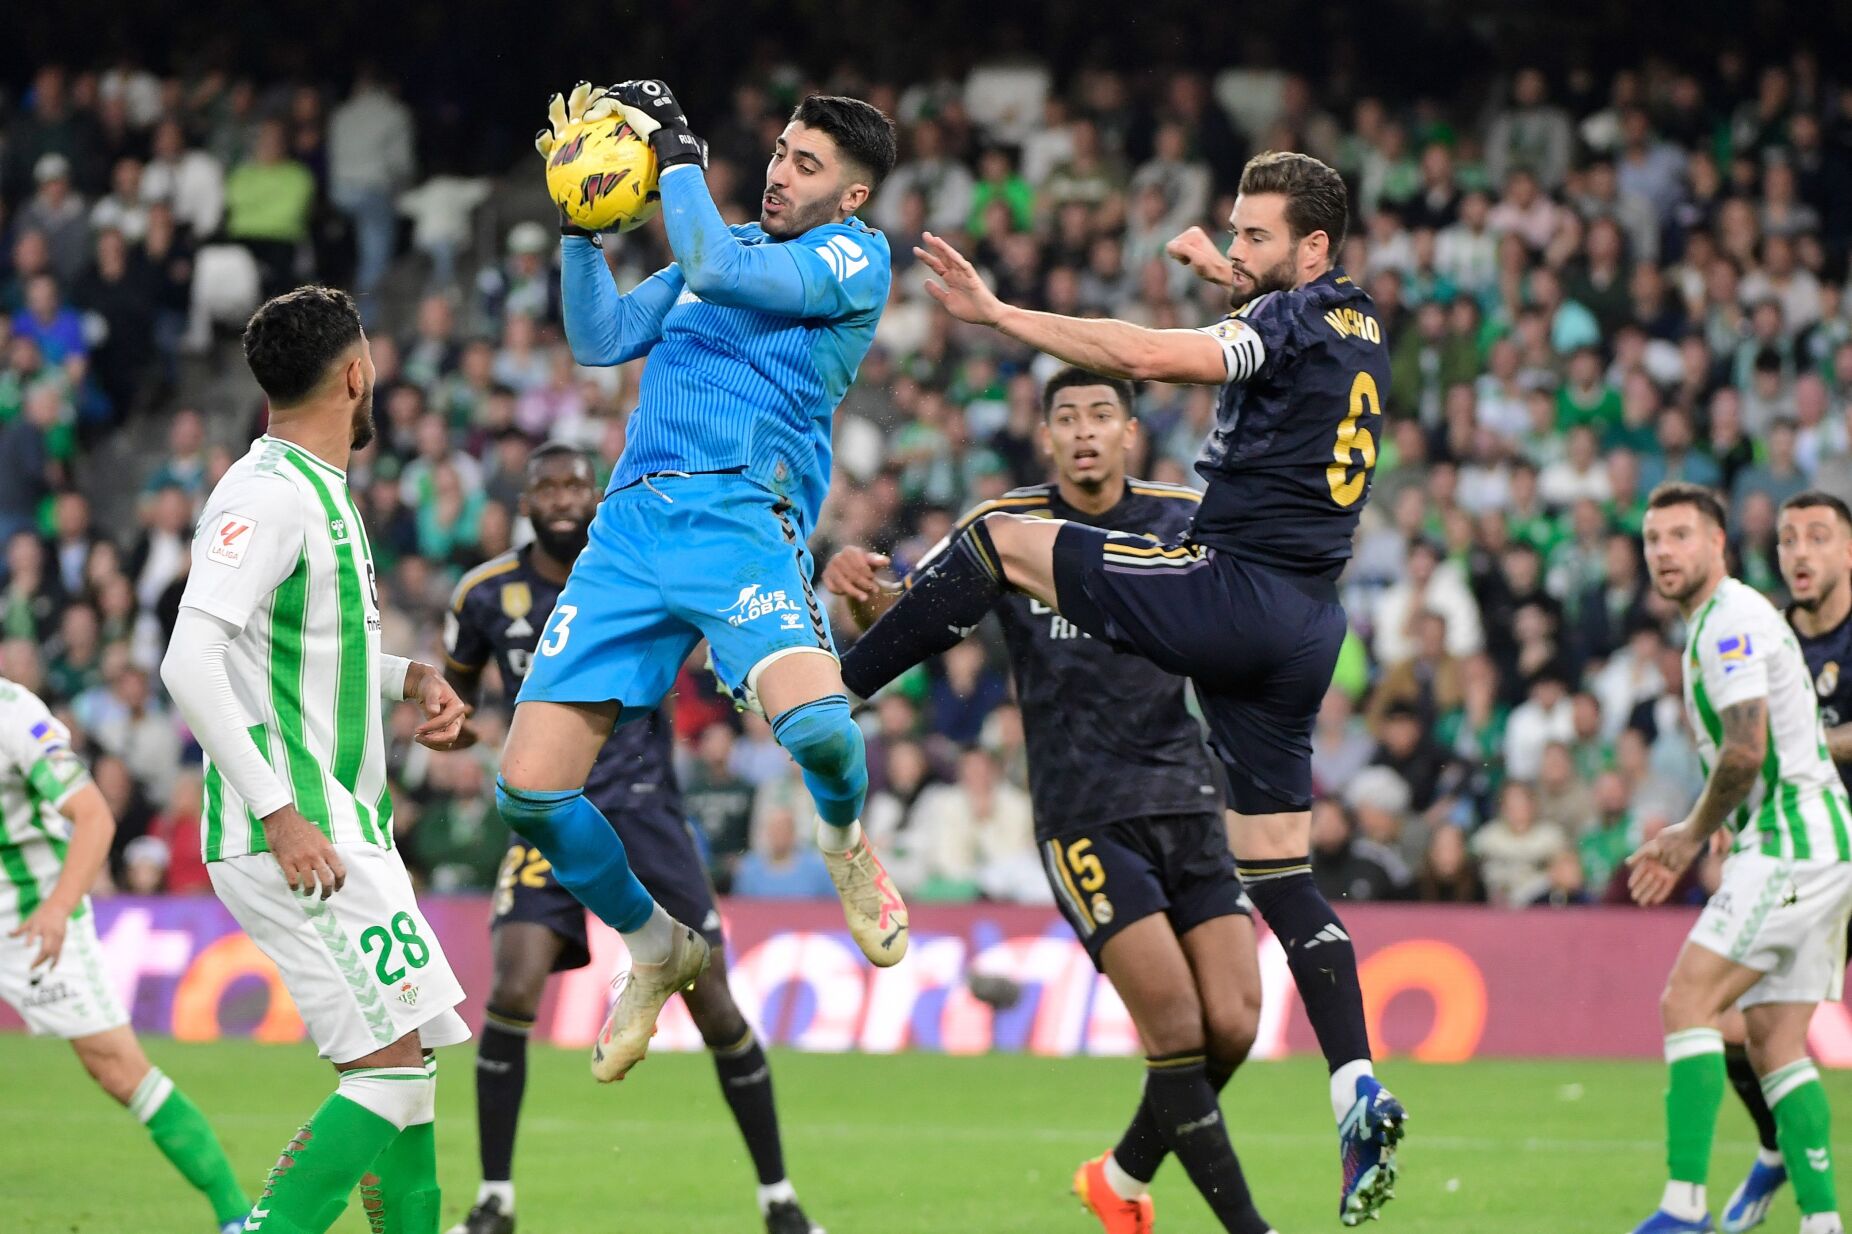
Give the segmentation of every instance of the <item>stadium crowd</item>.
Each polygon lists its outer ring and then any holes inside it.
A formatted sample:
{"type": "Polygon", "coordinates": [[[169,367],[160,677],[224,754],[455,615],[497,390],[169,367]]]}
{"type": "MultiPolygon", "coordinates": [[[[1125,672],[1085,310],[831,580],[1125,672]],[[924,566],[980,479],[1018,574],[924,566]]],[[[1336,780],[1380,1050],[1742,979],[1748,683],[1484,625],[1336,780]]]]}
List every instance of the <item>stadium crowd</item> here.
{"type": "MultiPolygon", "coordinates": [[[[900,121],[903,160],[866,215],[889,235],[897,274],[875,347],[836,419],[836,484],[813,545],[819,562],[849,542],[915,561],[968,505],[1046,476],[1036,437],[1043,360],[953,323],[927,299],[910,246],[924,228],[953,237],[1015,303],[1165,326],[1202,325],[1224,312],[1218,293],[1163,257],[1164,242],[1193,224],[1220,233],[1244,157],[1263,148],[1302,148],[1345,172],[1357,214],[1342,261],[1373,294],[1395,365],[1372,500],[1343,586],[1354,632],[1316,733],[1315,870],[1330,897],[1559,905],[1625,900],[1618,863],[1648,833],[1683,816],[1702,780],[1678,700],[1683,629],[1647,585],[1637,543],[1645,493],[1668,477],[1714,484],[1728,495],[1739,575],[1778,593],[1772,540],[1778,503],[1808,486],[1852,494],[1852,308],[1843,296],[1852,228],[1852,86],[1833,83],[1811,51],[1758,65],[1727,49],[1708,65],[1649,64],[1601,78],[1517,68],[1490,98],[1325,97],[1303,76],[1253,67],[1136,82],[1117,71],[990,64],[909,83],[819,81],[873,101],[900,121]]],[[[230,305],[315,277],[360,291],[371,329],[380,435],[352,472],[380,569],[385,646],[436,660],[449,593],[463,570],[518,543],[524,459],[538,442],[564,439],[614,461],[642,366],[578,369],[562,341],[552,227],[524,220],[484,259],[465,251],[488,183],[419,166],[416,120],[390,84],[366,74],[339,89],[215,76],[164,80],[126,61],[102,72],[45,69],[0,117],[0,672],[42,693],[73,726],[122,825],[113,877],[132,891],[200,891],[197,752],[153,676],[182,586],[193,514],[262,412],[216,428],[190,406],[183,356],[237,356],[214,332],[230,305]],[[167,444],[142,478],[89,466],[95,444],[155,417],[167,444]],[[93,506],[131,483],[141,487],[135,527],[101,526],[93,506]],[[379,292],[396,265],[419,286],[400,313],[379,292]]],[[[1021,734],[998,637],[987,628],[865,710],[873,785],[866,820],[911,898],[1041,900],[1021,734]]],[[[685,667],[674,705],[684,796],[718,883],[742,895],[828,895],[794,770],[759,718],[736,715],[697,660],[685,667]]],[[[438,755],[411,743],[409,710],[394,714],[397,824],[409,863],[434,890],[489,887],[507,840],[489,794],[505,712],[488,704],[475,749],[438,755]]],[[[734,222],[755,216],[761,163],[803,81],[770,73],[737,85],[728,112],[696,120],[714,150],[709,182],[734,222]]],[[[1133,474],[1184,484],[1212,418],[1214,390],[1150,386],[1138,396],[1143,439],[1133,474]]],[[[658,227],[606,248],[625,287],[668,260],[658,227]]],[[[1715,865],[1694,871],[1683,901],[1700,897],[1715,865]]]]}

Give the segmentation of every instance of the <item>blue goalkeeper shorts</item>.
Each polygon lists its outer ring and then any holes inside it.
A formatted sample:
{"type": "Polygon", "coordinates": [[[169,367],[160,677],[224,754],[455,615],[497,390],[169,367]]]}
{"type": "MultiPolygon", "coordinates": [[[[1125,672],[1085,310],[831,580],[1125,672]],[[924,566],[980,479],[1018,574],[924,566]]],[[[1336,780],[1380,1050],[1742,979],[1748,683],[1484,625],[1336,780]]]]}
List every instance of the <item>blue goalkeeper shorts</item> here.
{"type": "Polygon", "coordinates": [[[803,649],[835,654],[829,623],[812,585],[814,563],[793,505],[735,472],[690,475],[655,475],[606,495],[592,523],[589,538],[539,640],[517,700],[574,703],[620,701],[620,719],[647,714],[668,694],[684,661],[700,639],[708,639],[717,677],[740,698],[754,668],[774,655],[803,649]]]}

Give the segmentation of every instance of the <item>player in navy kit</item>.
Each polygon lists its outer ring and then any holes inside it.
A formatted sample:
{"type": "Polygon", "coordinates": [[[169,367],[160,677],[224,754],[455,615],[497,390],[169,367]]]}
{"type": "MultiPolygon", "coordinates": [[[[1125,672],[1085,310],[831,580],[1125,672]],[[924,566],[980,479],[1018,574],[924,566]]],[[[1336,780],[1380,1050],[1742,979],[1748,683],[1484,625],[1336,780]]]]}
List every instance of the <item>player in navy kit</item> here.
{"type": "MultiPolygon", "coordinates": [[[[1251,1049],[1259,1015],[1260,983],[1252,922],[1228,846],[1216,769],[1185,699],[1185,681],[1091,636],[1040,600],[1015,591],[1000,594],[993,608],[1002,624],[1023,717],[1038,844],[1056,901],[1099,968],[1112,980],[1156,1055],[1204,1053],[1211,1086],[1219,1090],[1251,1049]],[[1165,963],[1181,946],[1187,968],[1165,963]]],[[[1170,540],[1187,531],[1200,499],[1191,489],[1127,478],[1126,459],[1138,436],[1130,383],[1067,367],[1044,387],[1042,444],[1054,462],[1057,482],[1021,488],[965,513],[954,534],[996,510],[1170,540]]],[[[1145,1190],[1167,1150],[1147,1099],[1117,1148],[1078,1169],[1074,1189],[1110,1234],[1139,1234],[1152,1228],[1152,1202],[1145,1190]]],[[[822,579],[826,588],[848,599],[853,616],[867,628],[895,599],[875,578],[887,558],[850,546],[833,557],[822,579]]],[[[1230,1149],[1211,1205],[1240,1212],[1241,1229],[1264,1230],[1230,1149]]],[[[888,627],[877,624],[844,657],[844,673],[853,681],[863,658],[883,656],[888,627]]]]}
{"type": "MultiPolygon", "coordinates": [[[[1790,496],[1782,505],[1778,525],[1778,564],[1791,597],[1787,615],[1815,686],[1828,749],[1848,787],[1852,789],[1852,511],[1841,498],[1817,489],[1790,496]]],[[[1742,1015],[1733,1011],[1723,1021],[1728,1078],[1756,1124],[1760,1150],[1748,1174],[1727,1202],[1721,1225],[1728,1234],[1739,1234],[1760,1224],[1788,1175],[1777,1143],[1775,1120],[1747,1054],[1742,1015]]],[[[1852,956],[1852,936],[1849,932],[1848,954],[1852,956]]]]}
{"type": "MultiPolygon", "coordinates": [[[[1230,784],[1235,854],[1244,884],[1281,942],[1328,1064],[1343,1161],[1340,1218],[1353,1225],[1373,1215],[1391,1195],[1405,1111],[1374,1077],[1351,939],[1310,878],[1311,731],[1347,629],[1336,587],[1370,483],[1389,375],[1388,348],[1370,298],[1336,263],[1348,219],[1348,192],[1337,172],[1304,154],[1268,151],[1244,167],[1226,261],[1210,253],[1189,254],[1189,265],[1230,288],[1231,314],[1203,330],[1150,330],[1119,321],[1072,318],[1005,306],[958,251],[929,233],[917,253],[940,281],[926,286],[948,312],[1092,371],[1126,378],[1221,386],[1215,425],[1196,466],[1208,486],[1188,536],[1169,545],[1071,522],[992,513],[970,524],[885,616],[892,653],[844,682],[863,697],[979,619],[1004,588],[1025,591],[1093,635],[1193,681],[1230,784]]],[[[1196,1091],[1178,1094],[1169,1124],[1191,1126],[1184,1109],[1212,1110],[1214,1091],[1199,1071],[1196,1091]]]]}
{"type": "MultiPolygon", "coordinates": [[[[706,871],[690,833],[672,763],[672,730],[661,710],[614,729],[594,763],[585,792],[622,836],[633,869],[667,912],[702,931],[715,960],[683,997],[714,1058],[719,1078],[758,1173],[760,1206],[769,1234],[813,1234],[786,1177],[770,1075],[764,1051],[730,995],[723,959],[720,919],[706,871]]],[[[504,860],[493,901],[493,977],[477,1061],[478,1139],[483,1180],[474,1209],[451,1234],[511,1234],[514,1229],[513,1148],[525,1079],[527,1041],[548,975],[590,963],[585,908],[557,879],[548,860],[517,833],[504,860]]],[[[574,561],[585,544],[599,495],[591,462],[579,451],[555,443],[533,452],[521,507],[534,526],[535,543],[492,559],[460,580],[446,618],[447,678],[465,701],[475,705],[487,665],[496,664],[506,694],[517,691],[574,561]]]]}

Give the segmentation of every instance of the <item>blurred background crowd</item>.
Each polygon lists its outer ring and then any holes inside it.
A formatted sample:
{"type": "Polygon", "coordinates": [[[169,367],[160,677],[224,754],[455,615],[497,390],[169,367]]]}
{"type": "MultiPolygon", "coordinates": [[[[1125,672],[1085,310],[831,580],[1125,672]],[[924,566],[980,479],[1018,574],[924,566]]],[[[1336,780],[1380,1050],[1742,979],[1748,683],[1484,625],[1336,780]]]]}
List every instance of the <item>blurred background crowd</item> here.
{"type": "MultiPolygon", "coordinates": [[[[1345,173],[1356,213],[1342,262],[1374,295],[1395,367],[1374,490],[1343,585],[1354,632],[1316,733],[1315,869],[1332,897],[1561,905],[1617,901],[1616,865],[1651,830],[1683,817],[1702,780],[1679,704],[1681,626],[1648,587],[1637,544],[1644,494],[1669,477],[1715,485],[1728,496],[1739,575],[1775,594],[1775,508],[1806,486],[1852,495],[1852,308],[1843,296],[1852,223],[1852,85],[1808,46],[1751,54],[1737,42],[1625,64],[1507,55],[1439,90],[1369,76],[1355,40],[1330,46],[1314,72],[1263,43],[1210,62],[1197,41],[1164,61],[1135,63],[1087,38],[1070,54],[1017,55],[1001,46],[892,66],[791,56],[758,44],[723,76],[672,80],[714,153],[709,183],[732,221],[754,218],[764,156],[796,97],[818,88],[867,97],[900,122],[902,162],[864,214],[891,242],[896,278],[875,346],[836,418],[836,481],[813,546],[819,562],[848,542],[915,559],[966,506],[1046,476],[1036,437],[1041,360],[951,322],[927,300],[910,246],[924,228],[952,237],[1015,303],[1159,326],[1199,325],[1220,316],[1219,294],[1163,258],[1163,243],[1193,224],[1221,235],[1244,158],[1264,148],[1301,148],[1345,173]]],[[[0,673],[43,694],[76,731],[122,824],[112,877],[134,891],[199,892],[197,752],[154,675],[183,581],[193,518],[210,486],[263,424],[234,336],[259,297],[313,278],[359,293],[372,338],[380,435],[351,471],[380,566],[385,646],[441,662],[441,618],[459,573],[525,538],[517,500],[527,453],[551,439],[615,460],[643,367],[576,368],[561,338],[555,234],[536,159],[423,71],[287,62],[256,76],[208,53],[157,66],[128,51],[19,72],[0,98],[0,673]]],[[[873,785],[867,821],[915,898],[1040,900],[1019,716],[995,631],[983,629],[937,663],[908,676],[864,712],[873,785]]],[[[734,714],[697,660],[685,668],[674,703],[683,793],[718,884],[743,895],[826,895],[801,784],[763,722],[734,714]]],[[[409,864],[436,891],[490,887],[507,840],[489,794],[504,714],[493,687],[475,750],[436,755],[410,743],[411,716],[394,715],[397,824],[409,864]]],[[[1140,391],[1140,476],[1184,484],[1211,420],[1214,390],[1152,386],[1140,391]]],[[[606,247],[624,287],[669,260],[658,225],[606,247]]]]}

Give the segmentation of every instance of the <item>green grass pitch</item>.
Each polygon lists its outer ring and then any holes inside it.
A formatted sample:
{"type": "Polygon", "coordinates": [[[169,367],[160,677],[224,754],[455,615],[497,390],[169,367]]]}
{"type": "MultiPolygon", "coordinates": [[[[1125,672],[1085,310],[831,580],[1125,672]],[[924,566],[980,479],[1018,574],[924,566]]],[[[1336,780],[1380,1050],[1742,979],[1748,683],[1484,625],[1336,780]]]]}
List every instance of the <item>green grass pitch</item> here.
{"type": "MultiPolygon", "coordinates": [[[[810,1214],[836,1234],[1086,1233],[1095,1227],[1067,1192],[1073,1166],[1111,1143],[1133,1105],[1140,1073],[1134,1060],[831,1056],[778,1052],[773,1059],[790,1171],[810,1214]]],[[[1655,1064],[1575,1061],[1427,1066],[1391,1061],[1383,1073],[1413,1112],[1399,1195],[1375,1230],[1385,1234],[1549,1234],[1626,1231],[1659,1196],[1662,1068],[1655,1064]]],[[[715,1234],[758,1230],[750,1169],[705,1056],[657,1055],[617,1087],[593,1084],[582,1052],[535,1047],[516,1167],[523,1234],[715,1234]]],[[[205,1206],[169,1169],[134,1122],[90,1084],[63,1043],[0,1034],[0,1229],[12,1234],[208,1234],[205,1206]]],[[[1336,1229],[1337,1165],[1322,1068],[1316,1060],[1250,1064],[1229,1087],[1223,1106],[1262,1210],[1283,1234],[1336,1229]]],[[[241,1175],[253,1190],[291,1132],[329,1090],[332,1073],[307,1047],[149,1042],[149,1053],[212,1117],[241,1175]]],[[[466,1209],[476,1186],[471,1048],[442,1051],[438,1129],[446,1224],[466,1209]]],[[[1212,1234],[1214,1222],[1173,1162],[1155,1184],[1160,1231],[1212,1234]]],[[[1754,1151],[1748,1121],[1730,1098],[1721,1123],[1713,1186],[1718,1206],[1754,1151]]],[[[1843,1127],[1852,1126],[1852,1074],[1826,1078],[1843,1127]]],[[[1784,1194],[1766,1228],[1794,1229],[1796,1212],[1784,1194]]],[[[335,1227],[345,1234],[366,1230],[356,1203],[335,1227]]],[[[1852,1137],[1842,1131],[1840,1161],[1852,1161],[1852,1137]]]]}

